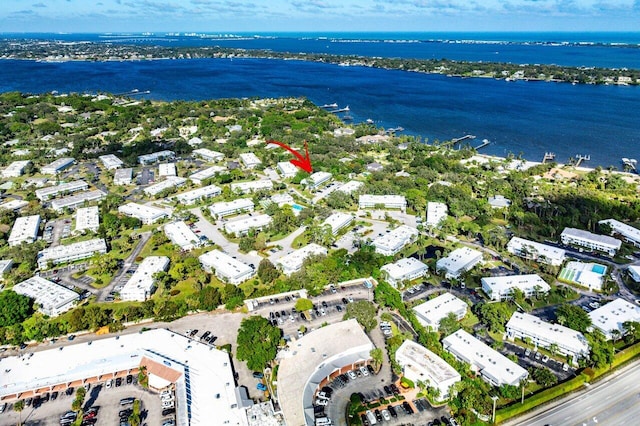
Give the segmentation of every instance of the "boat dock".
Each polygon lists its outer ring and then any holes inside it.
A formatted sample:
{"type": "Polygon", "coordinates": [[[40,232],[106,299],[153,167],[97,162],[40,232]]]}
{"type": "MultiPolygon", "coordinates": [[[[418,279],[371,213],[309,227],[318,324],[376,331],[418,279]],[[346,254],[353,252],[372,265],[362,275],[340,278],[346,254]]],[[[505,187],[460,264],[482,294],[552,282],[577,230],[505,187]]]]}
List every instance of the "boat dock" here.
{"type": "Polygon", "coordinates": [[[556,157],[555,153],[551,152],[545,152],[542,162],[543,164],[547,162],[548,161],[553,161],[555,158],[556,157]]]}
{"type": "Polygon", "coordinates": [[[490,144],[490,141],[486,139],[484,139],[481,144],[474,148],[476,151],[480,149],[485,147],[490,144]]]}
{"type": "Polygon", "coordinates": [[[346,106],[346,107],[339,109],[337,109],[329,111],[330,113],[334,113],[349,112],[350,110],[349,106],[346,106]]]}
{"type": "Polygon", "coordinates": [[[459,144],[464,141],[467,140],[475,139],[477,137],[474,135],[468,134],[459,138],[455,138],[450,140],[450,141],[442,143],[440,146],[446,147],[449,146],[455,147],[455,145],[459,144]]]}
{"type": "Polygon", "coordinates": [[[399,126],[398,127],[392,128],[387,129],[385,132],[387,134],[395,134],[393,133],[404,131],[404,128],[399,126]]]}
{"type": "Polygon", "coordinates": [[[634,159],[622,158],[622,161],[625,171],[628,170],[632,170],[632,171],[637,173],[636,164],[637,164],[637,160],[634,159]]]}
{"type": "Polygon", "coordinates": [[[589,161],[590,159],[590,155],[581,155],[577,154],[575,157],[576,161],[575,167],[577,167],[584,161],[589,161]]]}

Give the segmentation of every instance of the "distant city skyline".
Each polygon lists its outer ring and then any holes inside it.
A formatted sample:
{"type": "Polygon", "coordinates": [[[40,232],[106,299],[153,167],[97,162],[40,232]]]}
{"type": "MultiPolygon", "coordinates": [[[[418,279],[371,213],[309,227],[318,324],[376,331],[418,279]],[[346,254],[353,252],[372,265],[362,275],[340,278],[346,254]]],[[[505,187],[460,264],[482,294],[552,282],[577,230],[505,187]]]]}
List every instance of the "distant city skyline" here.
{"type": "Polygon", "coordinates": [[[3,0],[0,10],[0,32],[168,32],[172,31],[221,32],[299,32],[370,31],[640,31],[640,0],[268,0],[101,0],[96,2],[81,0],[3,0]]]}

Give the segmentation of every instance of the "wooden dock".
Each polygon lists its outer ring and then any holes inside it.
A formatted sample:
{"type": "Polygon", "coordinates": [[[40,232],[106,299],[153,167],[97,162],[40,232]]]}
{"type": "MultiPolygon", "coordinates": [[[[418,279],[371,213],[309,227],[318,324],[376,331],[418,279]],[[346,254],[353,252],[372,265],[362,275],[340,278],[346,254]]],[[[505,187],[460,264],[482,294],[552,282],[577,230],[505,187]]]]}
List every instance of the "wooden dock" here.
{"type": "Polygon", "coordinates": [[[542,162],[543,164],[547,162],[548,161],[553,161],[555,158],[555,153],[549,152],[545,152],[542,162]]]}
{"type": "Polygon", "coordinates": [[[455,147],[455,145],[460,145],[462,141],[474,139],[477,137],[475,135],[467,134],[462,137],[458,138],[451,139],[450,141],[442,143],[440,146],[445,147],[452,146],[450,147],[455,147]]]}
{"type": "Polygon", "coordinates": [[[578,154],[575,156],[576,160],[575,167],[577,167],[584,161],[589,161],[590,159],[590,155],[580,155],[578,154]]]}
{"type": "Polygon", "coordinates": [[[476,151],[480,150],[480,149],[485,147],[490,144],[490,141],[485,139],[486,140],[483,140],[481,144],[473,149],[477,150],[476,151]]]}

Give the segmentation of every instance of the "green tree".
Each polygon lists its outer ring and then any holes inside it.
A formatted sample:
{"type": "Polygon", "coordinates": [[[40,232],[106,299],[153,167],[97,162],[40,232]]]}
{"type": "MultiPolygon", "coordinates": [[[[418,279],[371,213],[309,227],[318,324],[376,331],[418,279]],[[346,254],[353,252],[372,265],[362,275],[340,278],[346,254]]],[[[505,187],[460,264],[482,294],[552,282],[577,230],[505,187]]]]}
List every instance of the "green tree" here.
{"type": "Polygon", "coordinates": [[[540,386],[544,387],[548,387],[552,386],[556,384],[558,380],[556,376],[547,368],[535,368],[532,373],[532,377],[540,386]]]}
{"type": "Polygon", "coordinates": [[[298,312],[301,312],[311,310],[313,307],[313,303],[311,300],[304,298],[299,298],[296,302],[295,307],[298,312]]]}
{"type": "Polygon", "coordinates": [[[280,273],[269,259],[266,258],[261,260],[260,265],[259,263],[257,274],[262,283],[269,284],[273,282],[280,274],[280,273]]]}
{"type": "Polygon", "coordinates": [[[236,355],[239,360],[247,362],[247,366],[250,370],[259,371],[263,369],[275,358],[279,342],[281,338],[281,330],[270,323],[266,318],[259,316],[253,316],[248,318],[243,319],[238,333],[237,342],[237,353],[236,355]]]}
{"type": "Polygon", "coordinates": [[[7,290],[0,292],[0,327],[12,326],[23,321],[33,313],[33,300],[26,296],[21,295],[12,290],[7,290]]]}
{"type": "Polygon", "coordinates": [[[82,408],[86,394],[86,391],[84,387],[79,387],[76,391],[76,395],[74,400],[72,403],[72,410],[76,411],[80,411],[82,408]]]}
{"type": "Polygon", "coordinates": [[[448,336],[454,333],[461,328],[461,326],[457,319],[457,316],[453,313],[449,313],[446,317],[442,318],[439,324],[439,329],[440,333],[444,336],[448,336]]]}
{"type": "Polygon", "coordinates": [[[377,310],[376,305],[371,302],[365,300],[361,300],[348,304],[347,307],[346,312],[344,316],[344,320],[355,318],[359,324],[363,326],[367,332],[371,331],[377,324],[376,316],[377,310]]]}
{"type": "Polygon", "coordinates": [[[499,302],[497,303],[485,303],[478,306],[477,311],[480,321],[487,326],[490,331],[495,332],[502,332],[506,329],[503,328],[510,318],[513,312],[513,308],[506,302],[499,302]]]}
{"type": "Polygon", "coordinates": [[[22,425],[21,418],[21,412],[24,410],[25,404],[24,400],[20,400],[16,402],[13,407],[14,411],[19,413],[19,419],[18,426],[22,425]]]}
{"type": "Polygon", "coordinates": [[[210,311],[216,309],[222,302],[222,298],[220,292],[217,288],[211,286],[207,286],[201,289],[198,295],[199,309],[210,311]]]}
{"type": "Polygon", "coordinates": [[[556,309],[556,316],[559,323],[572,329],[584,333],[591,325],[591,319],[585,311],[578,306],[569,304],[563,304],[556,309]]]}
{"type": "Polygon", "coordinates": [[[133,404],[132,411],[132,412],[128,419],[131,426],[140,426],[141,422],[141,418],[140,401],[139,399],[135,399],[133,404]]]}
{"type": "Polygon", "coordinates": [[[370,351],[370,355],[372,359],[372,365],[374,369],[374,370],[378,371],[382,365],[383,363],[383,358],[384,354],[381,348],[375,348],[370,351]]]}

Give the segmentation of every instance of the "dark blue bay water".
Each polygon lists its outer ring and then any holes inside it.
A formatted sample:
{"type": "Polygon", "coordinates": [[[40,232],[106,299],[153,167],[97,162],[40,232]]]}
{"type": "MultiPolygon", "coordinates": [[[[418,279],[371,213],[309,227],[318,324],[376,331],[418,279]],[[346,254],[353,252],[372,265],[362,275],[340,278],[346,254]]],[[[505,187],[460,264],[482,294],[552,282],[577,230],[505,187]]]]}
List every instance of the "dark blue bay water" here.
{"type": "Polygon", "coordinates": [[[403,126],[409,134],[419,135],[429,141],[444,140],[470,133],[477,136],[476,144],[485,138],[493,142],[481,152],[498,155],[523,153],[525,158],[539,161],[546,150],[556,152],[558,161],[563,162],[577,154],[591,154],[591,161],[585,165],[619,166],[621,157],[640,158],[640,87],[598,86],[535,82],[509,82],[486,79],[465,79],[405,72],[294,61],[250,59],[202,59],[198,60],[166,60],[135,62],[81,62],[47,63],[8,60],[0,61],[0,92],[14,90],[35,93],[57,90],[61,92],[125,92],[134,88],[151,91],[150,98],[164,100],[194,100],[231,97],[264,97],[305,96],[319,105],[336,102],[341,106],[349,105],[355,123],[370,118],[385,128],[403,126]]]}

